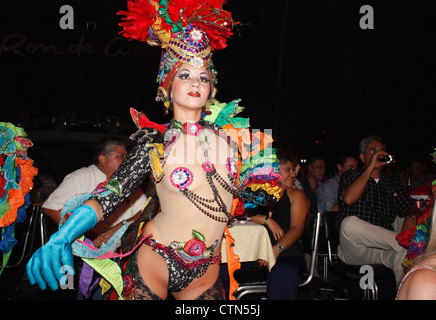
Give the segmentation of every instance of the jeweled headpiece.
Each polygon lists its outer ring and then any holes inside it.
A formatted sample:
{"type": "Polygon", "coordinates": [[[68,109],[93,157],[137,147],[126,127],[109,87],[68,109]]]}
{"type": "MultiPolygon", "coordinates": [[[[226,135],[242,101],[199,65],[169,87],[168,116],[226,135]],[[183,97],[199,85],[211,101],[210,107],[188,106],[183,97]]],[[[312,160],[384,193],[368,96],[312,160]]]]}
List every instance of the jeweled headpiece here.
{"type": "Polygon", "coordinates": [[[231,13],[222,9],[223,0],[128,0],[128,11],[121,11],[117,13],[125,16],[120,24],[123,28],[122,34],[127,38],[146,42],[151,45],[163,48],[157,80],[158,84],[157,100],[168,103],[168,93],[175,74],[183,63],[188,63],[197,68],[205,66],[210,73],[213,85],[217,84],[216,73],[211,57],[213,50],[224,49],[227,45],[227,38],[232,35],[231,29],[235,24],[231,17],[231,13]]]}

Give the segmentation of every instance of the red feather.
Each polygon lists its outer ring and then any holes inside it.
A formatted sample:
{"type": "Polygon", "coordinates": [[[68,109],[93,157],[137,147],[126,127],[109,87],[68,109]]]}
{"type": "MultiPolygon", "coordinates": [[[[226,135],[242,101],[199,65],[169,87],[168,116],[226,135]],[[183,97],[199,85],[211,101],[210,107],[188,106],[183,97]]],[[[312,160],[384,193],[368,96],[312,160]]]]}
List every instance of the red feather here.
{"type": "Polygon", "coordinates": [[[161,132],[164,133],[166,129],[166,125],[158,124],[149,120],[142,112],[138,112],[135,108],[130,108],[130,113],[132,118],[138,129],[148,128],[152,128],[156,129],[161,132]]]}
{"type": "Polygon", "coordinates": [[[116,13],[119,15],[126,15],[121,19],[126,22],[119,23],[119,25],[124,28],[121,32],[126,38],[130,38],[135,40],[146,41],[149,36],[148,31],[155,21],[156,11],[155,7],[148,2],[148,0],[128,0],[127,5],[129,11],[120,11],[116,13]]]}
{"type": "MultiPolygon", "coordinates": [[[[224,49],[227,45],[227,40],[232,34],[231,29],[235,23],[231,17],[231,13],[222,9],[223,4],[226,0],[168,0],[166,8],[161,6],[162,11],[168,13],[161,20],[162,27],[166,30],[171,31],[173,27],[164,19],[169,18],[174,24],[178,24],[184,27],[191,23],[199,26],[205,30],[211,43],[212,50],[217,49],[224,49]]],[[[149,31],[151,26],[155,23],[158,13],[155,6],[151,5],[148,0],[128,0],[128,11],[119,11],[118,15],[125,15],[120,24],[123,28],[122,34],[127,38],[143,41],[147,41],[150,36],[149,31]]]]}

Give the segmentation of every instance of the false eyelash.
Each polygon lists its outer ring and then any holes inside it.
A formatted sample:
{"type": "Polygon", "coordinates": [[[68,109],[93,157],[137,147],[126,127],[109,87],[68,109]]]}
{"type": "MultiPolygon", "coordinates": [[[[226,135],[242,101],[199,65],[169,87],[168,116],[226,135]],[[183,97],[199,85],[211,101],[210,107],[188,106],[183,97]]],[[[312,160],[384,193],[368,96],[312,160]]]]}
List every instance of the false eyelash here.
{"type": "Polygon", "coordinates": [[[185,72],[184,71],[180,72],[177,76],[178,78],[179,76],[179,78],[184,80],[189,79],[190,75],[190,73],[189,72],[185,72]]]}
{"type": "MultiPolygon", "coordinates": [[[[190,79],[191,75],[190,72],[186,71],[182,71],[176,76],[179,78],[183,80],[185,80],[190,79]]],[[[205,83],[209,83],[211,81],[209,77],[204,75],[200,75],[199,80],[201,82],[205,83]]]]}
{"type": "Polygon", "coordinates": [[[200,81],[202,82],[209,83],[210,81],[209,77],[205,76],[200,76],[200,81]]]}

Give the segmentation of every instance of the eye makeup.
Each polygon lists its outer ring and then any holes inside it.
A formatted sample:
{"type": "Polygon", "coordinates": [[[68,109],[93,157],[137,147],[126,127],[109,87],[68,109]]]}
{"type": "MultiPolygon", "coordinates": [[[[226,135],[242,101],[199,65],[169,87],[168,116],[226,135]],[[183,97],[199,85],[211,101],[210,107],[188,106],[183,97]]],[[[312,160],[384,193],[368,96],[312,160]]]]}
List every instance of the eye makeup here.
{"type": "MultiPolygon", "coordinates": [[[[190,71],[191,70],[183,69],[182,69],[177,75],[178,78],[184,80],[190,80],[192,79],[192,75],[190,71]]],[[[209,76],[206,72],[202,72],[199,76],[198,80],[199,82],[208,83],[210,82],[210,78],[209,76]]]]}

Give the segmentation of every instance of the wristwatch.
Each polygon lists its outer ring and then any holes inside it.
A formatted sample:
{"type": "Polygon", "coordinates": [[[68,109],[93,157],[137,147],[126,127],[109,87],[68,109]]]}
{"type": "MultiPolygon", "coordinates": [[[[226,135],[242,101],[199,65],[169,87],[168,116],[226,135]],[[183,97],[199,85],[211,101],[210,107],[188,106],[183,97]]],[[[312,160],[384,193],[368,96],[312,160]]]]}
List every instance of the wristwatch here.
{"type": "Polygon", "coordinates": [[[284,248],[284,246],[282,244],[278,243],[276,245],[275,243],[275,248],[276,246],[280,253],[284,248]]]}

